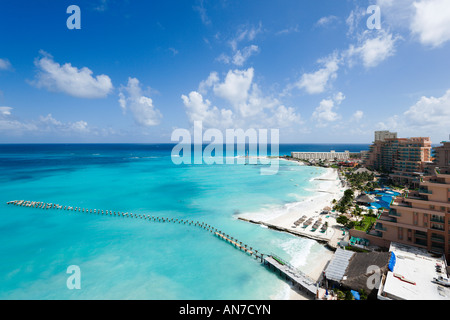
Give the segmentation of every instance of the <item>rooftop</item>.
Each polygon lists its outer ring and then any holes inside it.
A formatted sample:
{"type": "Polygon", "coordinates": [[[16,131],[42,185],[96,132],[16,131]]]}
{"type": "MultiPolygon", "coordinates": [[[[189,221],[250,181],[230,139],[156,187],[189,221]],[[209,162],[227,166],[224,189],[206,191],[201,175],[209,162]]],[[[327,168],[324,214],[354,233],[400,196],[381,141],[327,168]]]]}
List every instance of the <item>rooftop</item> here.
{"type": "Polygon", "coordinates": [[[396,262],[393,271],[388,271],[384,285],[380,289],[378,295],[379,299],[406,300],[450,300],[450,288],[433,282],[434,278],[441,277],[448,280],[447,269],[447,265],[444,257],[436,258],[423,249],[392,242],[389,250],[394,253],[396,257],[396,262]],[[440,265],[440,269],[436,268],[440,265]]]}

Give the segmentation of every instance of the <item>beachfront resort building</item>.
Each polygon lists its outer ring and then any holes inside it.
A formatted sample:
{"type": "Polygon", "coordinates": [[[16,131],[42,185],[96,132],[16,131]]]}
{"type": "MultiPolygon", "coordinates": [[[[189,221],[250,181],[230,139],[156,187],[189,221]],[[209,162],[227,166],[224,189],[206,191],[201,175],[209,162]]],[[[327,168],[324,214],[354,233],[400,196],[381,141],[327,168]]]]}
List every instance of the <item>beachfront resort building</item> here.
{"type": "Polygon", "coordinates": [[[424,171],[426,166],[431,163],[431,142],[429,137],[398,138],[396,133],[392,133],[388,131],[375,131],[375,139],[364,159],[364,165],[369,168],[386,172],[390,172],[390,177],[396,182],[403,185],[417,186],[424,171]]]}
{"type": "Polygon", "coordinates": [[[394,241],[403,244],[416,246],[438,255],[444,254],[450,260],[450,148],[450,142],[446,142],[440,147],[436,148],[436,159],[432,166],[433,170],[432,175],[420,177],[419,186],[417,190],[407,192],[404,196],[396,197],[391,204],[389,210],[385,210],[378,218],[373,229],[366,233],[351,229],[352,236],[368,239],[371,244],[389,248],[390,243],[394,241]],[[438,168],[437,163],[443,165],[438,168]]]}
{"type": "Polygon", "coordinates": [[[323,161],[327,160],[332,161],[336,160],[341,161],[345,161],[350,159],[350,153],[349,151],[341,152],[337,152],[334,150],[329,151],[331,152],[292,152],[291,154],[292,158],[298,159],[301,160],[323,160],[323,161]]]}
{"type": "Polygon", "coordinates": [[[435,171],[436,168],[440,168],[443,170],[448,170],[449,167],[450,169],[450,141],[443,141],[441,146],[433,148],[435,152],[433,162],[427,165],[425,169],[425,175],[432,175],[435,171]]]}

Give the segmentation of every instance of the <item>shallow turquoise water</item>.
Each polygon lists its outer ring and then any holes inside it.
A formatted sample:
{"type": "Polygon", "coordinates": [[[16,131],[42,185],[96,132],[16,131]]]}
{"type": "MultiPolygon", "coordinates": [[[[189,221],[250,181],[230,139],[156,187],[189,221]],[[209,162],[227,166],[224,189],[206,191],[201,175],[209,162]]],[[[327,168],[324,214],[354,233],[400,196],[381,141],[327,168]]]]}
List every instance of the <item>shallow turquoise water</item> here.
{"type": "Polygon", "coordinates": [[[281,162],[278,175],[263,176],[256,165],[173,165],[168,148],[151,146],[105,146],[61,145],[15,148],[3,148],[0,157],[0,167],[3,173],[0,179],[0,293],[0,299],[269,299],[282,297],[287,285],[284,281],[250,257],[198,227],[167,223],[154,223],[143,220],[11,206],[6,205],[7,201],[22,199],[49,202],[86,208],[138,213],[206,222],[264,253],[274,253],[297,264],[300,269],[310,267],[316,257],[327,249],[313,241],[296,237],[237,220],[234,214],[254,211],[269,205],[281,205],[312,195],[304,189],[312,187],[310,179],[323,173],[321,169],[281,162]],[[66,285],[67,269],[71,265],[78,265],[81,271],[81,290],[69,290],[66,285]]]}

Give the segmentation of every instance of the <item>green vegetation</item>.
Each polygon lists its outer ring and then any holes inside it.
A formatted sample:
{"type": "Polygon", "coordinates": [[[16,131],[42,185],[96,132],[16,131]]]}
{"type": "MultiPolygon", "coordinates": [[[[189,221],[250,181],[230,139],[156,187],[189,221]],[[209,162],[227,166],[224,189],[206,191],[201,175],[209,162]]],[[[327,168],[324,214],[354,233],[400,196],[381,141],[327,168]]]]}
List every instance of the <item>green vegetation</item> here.
{"type": "MultiPolygon", "coordinates": [[[[345,290],[333,289],[334,293],[336,293],[338,300],[355,300],[350,290],[345,290]]],[[[361,300],[367,300],[368,298],[367,293],[363,290],[365,289],[361,289],[360,291],[359,289],[360,299],[361,300]]]]}
{"type": "Polygon", "coordinates": [[[345,173],[346,178],[350,185],[352,189],[368,192],[375,190],[378,186],[378,184],[375,180],[375,175],[372,173],[365,172],[359,173],[353,173],[353,171],[349,171],[345,173]]]}
{"type": "Polygon", "coordinates": [[[344,193],[344,195],[339,202],[335,204],[333,209],[341,213],[345,213],[351,205],[353,203],[354,197],[354,193],[352,189],[347,189],[344,193]]]}
{"type": "Polygon", "coordinates": [[[365,215],[361,221],[355,223],[354,228],[357,230],[363,231],[365,232],[371,229],[371,228],[376,221],[377,219],[375,215],[365,215]]]}
{"type": "Polygon", "coordinates": [[[357,247],[347,246],[346,245],[345,249],[348,250],[356,252],[365,253],[371,252],[368,250],[362,249],[357,247]]]}

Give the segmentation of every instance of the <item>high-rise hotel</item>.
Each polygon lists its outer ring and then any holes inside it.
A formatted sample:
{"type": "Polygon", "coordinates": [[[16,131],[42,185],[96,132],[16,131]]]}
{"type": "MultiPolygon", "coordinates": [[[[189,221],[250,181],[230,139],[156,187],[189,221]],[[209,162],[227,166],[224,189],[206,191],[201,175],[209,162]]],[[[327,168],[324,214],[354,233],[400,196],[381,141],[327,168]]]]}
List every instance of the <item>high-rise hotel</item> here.
{"type": "Polygon", "coordinates": [[[429,137],[398,138],[396,133],[385,131],[375,131],[375,140],[371,146],[369,151],[366,155],[364,162],[365,166],[373,169],[391,173],[390,177],[396,182],[403,185],[417,186],[424,171],[426,166],[430,163],[431,157],[431,142],[429,137]]]}
{"type": "Polygon", "coordinates": [[[437,254],[445,254],[447,261],[450,257],[450,142],[443,142],[441,146],[435,148],[435,161],[429,164],[426,171],[428,175],[420,177],[417,190],[408,192],[404,196],[396,198],[391,205],[390,210],[385,210],[379,217],[373,228],[365,234],[360,231],[352,230],[351,235],[367,239],[373,244],[388,248],[391,241],[420,247],[437,254]]]}

